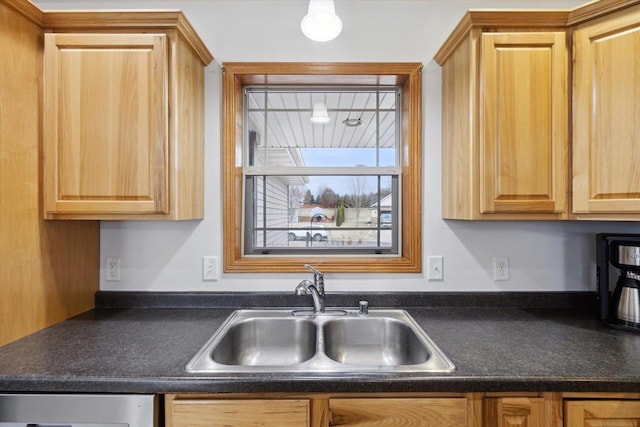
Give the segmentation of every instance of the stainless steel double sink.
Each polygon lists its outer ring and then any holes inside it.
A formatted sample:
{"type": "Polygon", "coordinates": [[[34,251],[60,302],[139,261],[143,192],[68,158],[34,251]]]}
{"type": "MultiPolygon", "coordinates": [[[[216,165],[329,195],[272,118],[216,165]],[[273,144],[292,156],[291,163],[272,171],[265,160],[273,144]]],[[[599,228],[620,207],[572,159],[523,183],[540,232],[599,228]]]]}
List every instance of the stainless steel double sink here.
{"type": "Polygon", "coordinates": [[[235,310],[186,366],[187,372],[204,374],[225,373],[284,373],[307,374],[364,373],[445,373],[455,371],[455,366],[405,310],[383,309],[369,310],[368,314],[362,315],[356,310],[328,310],[323,314],[283,309],[261,310],[235,310]]]}

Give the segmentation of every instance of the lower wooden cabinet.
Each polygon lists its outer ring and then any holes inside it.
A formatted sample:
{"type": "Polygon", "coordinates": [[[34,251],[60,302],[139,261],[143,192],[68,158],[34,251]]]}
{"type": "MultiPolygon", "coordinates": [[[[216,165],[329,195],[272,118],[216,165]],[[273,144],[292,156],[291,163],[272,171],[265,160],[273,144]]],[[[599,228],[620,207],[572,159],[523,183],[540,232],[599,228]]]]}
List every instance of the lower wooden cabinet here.
{"type": "Polygon", "coordinates": [[[562,427],[562,396],[558,393],[543,393],[539,396],[525,397],[485,397],[483,400],[483,426],[500,427],[562,427]]]}
{"type": "Polygon", "coordinates": [[[237,427],[272,426],[287,427],[310,427],[310,400],[306,399],[214,399],[188,398],[186,399],[171,399],[166,406],[166,427],[207,427],[214,426],[237,427]]]}
{"type": "Polygon", "coordinates": [[[396,426],[411,427],[415,426],[452,427],[462,427],[469,426],[469,417],[466,398],[340,398],[336,399],[329,399],[329,427],[371,427],[396,426]]]}
{"type": "Polygon", "coordinates": [[[389,393],[293,394],[173,394],[165,396],[165,427],[262,427],[388,427],[393,426],[414,427],[640,427],[640,394],[602,393],[595,394],[577,393],[533,393],[389,393]]]}
{"type": "Polygon", "coordinates": [[[474,427],[471,406],[472,399],[468,399],[466,395],[460,394],[459,397],[343,397],[333,397],[326,395],[314,395],[295,397],[265,396],[261,399],[252,398],[249,394],[241,398],[221,396],[191,395],[167,395],[165,401],[166,419],[166,427],[201,427],[208,426],[243,427],[269,426],[286,427],[381,427],[391,426],[414,427],[474,427]]]}
{"type": "Polygon", "coordinates": [[[564,404],[564,427],[595,427],[599,426],[614,427],[635,427],[640,426],[640,400],[619,400],[600,399],[596,400],[567,400],[564,404]]]}

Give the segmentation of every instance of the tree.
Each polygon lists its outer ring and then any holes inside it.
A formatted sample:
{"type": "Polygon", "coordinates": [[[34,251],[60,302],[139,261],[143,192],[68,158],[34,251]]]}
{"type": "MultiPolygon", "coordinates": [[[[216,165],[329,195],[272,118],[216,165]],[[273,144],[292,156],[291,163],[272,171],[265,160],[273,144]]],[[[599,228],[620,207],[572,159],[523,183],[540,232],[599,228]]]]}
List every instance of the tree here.
{"type": "Polygon", "coordinates": [[[326,207],[336,207],[338,199],[337,194],[331,188],[325,187],[324,189],[318,198],[318,203],[326,207]]]}
{"type": "Polygon", "coordinates": [[[299,185],[288,186],[289,200],[289,208],[297,208],[304,199],[305,198],[304,187],[299,185]]]}
{"type": "Polygon", "coordinates": [[[336,215],[336,226],[340,226],[344,223],[345,219],[345,202],[344,200],[340,200],[336,215]]]}
{"type": "Polygon", "coordinates": [[[298,213],[300,204],[303,200],[304,196],[304,186],[294,185],[288,187],[288,192],[289,196],[288,200],[289,216],[289,222],[298,222],[298,213]]]}
{"type": "Polygon", "coordinates": [[[314,204],[315,202],[314,196],[313,195],[309,189],[308,188],[304,196],[303,201],[304,204],[314,204]]]}
{"type": "Polygon", "coordinates": [[[370,201],[369,197],[365,192],[367,185],[367,176],[355,176],[351,178],[351,189],[352,191],[351,196],[352,206],[355,210],[356,214],[356,227],[360,226],[359,225],[359,215],[361,207],[366,207],[370,205],[370,201]]]}

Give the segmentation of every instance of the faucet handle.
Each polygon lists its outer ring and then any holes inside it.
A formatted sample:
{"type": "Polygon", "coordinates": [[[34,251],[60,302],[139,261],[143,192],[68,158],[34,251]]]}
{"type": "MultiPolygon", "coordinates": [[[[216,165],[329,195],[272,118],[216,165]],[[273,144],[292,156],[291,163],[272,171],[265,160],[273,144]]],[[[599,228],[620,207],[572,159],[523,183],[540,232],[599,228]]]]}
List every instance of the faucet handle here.
{"type": "Polygon", "coordinates": [[[311,265],[305,263],[304,267],[308,269],[313,273],[314,283],[316,286],[318,290],[321,295],[324,295],[324,274],[322,273],[311,265]]]}
{"type": "Polygon", "coordinates": [[[305,264],[304,267],[308,269],[315,275],[321,275],[323,274],[311,265],[307,264],[305,264]]]}

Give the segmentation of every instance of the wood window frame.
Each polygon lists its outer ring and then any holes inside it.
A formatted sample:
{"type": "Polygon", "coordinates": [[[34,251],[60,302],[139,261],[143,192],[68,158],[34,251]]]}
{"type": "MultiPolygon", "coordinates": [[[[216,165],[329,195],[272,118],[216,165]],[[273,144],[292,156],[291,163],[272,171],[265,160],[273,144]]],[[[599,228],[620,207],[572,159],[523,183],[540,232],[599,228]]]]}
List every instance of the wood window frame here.
{"type": "Polygon", "coordinates": [[[303,264],[312,264],[324,272],[415,273],[422,271],[422,73],[422,63],[223,63],[222,112],[222,162],[223,248],[225,272],[291,272],[306,271],[303,264]],[[298,256],[246,255],[242,254],[243,209],[243,87],[247,85],[397,85],[402,86],[402,114],[401,163],[402,209],[401,254],[397,256],[361,255],[335,257],[312,254],[298,256]]]}

